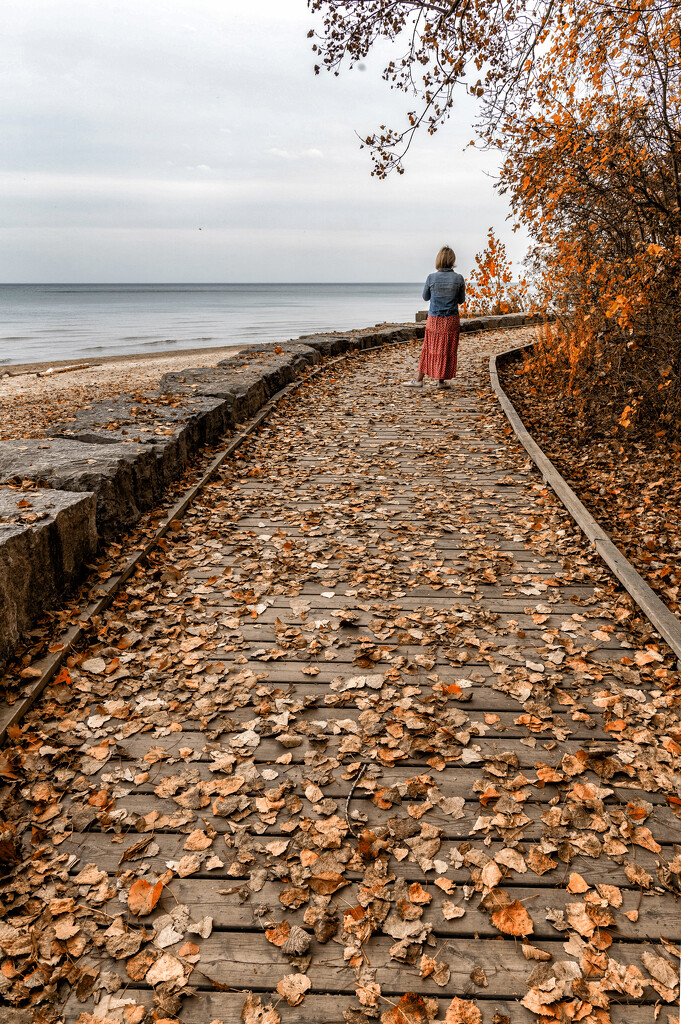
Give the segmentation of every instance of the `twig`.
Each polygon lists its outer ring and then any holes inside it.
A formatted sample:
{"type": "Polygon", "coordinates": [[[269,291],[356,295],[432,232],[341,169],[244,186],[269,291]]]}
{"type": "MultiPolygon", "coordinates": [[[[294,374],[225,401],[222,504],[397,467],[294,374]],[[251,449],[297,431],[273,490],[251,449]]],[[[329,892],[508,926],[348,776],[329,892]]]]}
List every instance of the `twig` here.
{"type": "Polygon", "coordinates": [[[353,837],[357,839],[357,834],[354,827],[349,820],[349,814],[350,804],[356,789],[364,774],[371,764],[371,762],[362,762],[359,770],[354,780],[347,798],[345,806],[345,819],[348,830],[353,837]]]}
{"type": "Polygon", "coordinates": [[[48,376],[89,368],[92,364],[88,363],[81,363],[59,368],[55,368],[51,367],[43,371],[37,371],[35,376],[39,377],[48,376]]]}

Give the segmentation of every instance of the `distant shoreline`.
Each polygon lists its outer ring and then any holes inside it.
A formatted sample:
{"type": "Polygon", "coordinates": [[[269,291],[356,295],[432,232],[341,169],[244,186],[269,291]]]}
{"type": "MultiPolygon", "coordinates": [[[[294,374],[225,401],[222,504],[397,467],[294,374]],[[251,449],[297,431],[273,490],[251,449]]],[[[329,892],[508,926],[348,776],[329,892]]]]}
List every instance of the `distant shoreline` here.
{"type": "Polygon", "coordinates": [[[95,365],[109,363],[124,363],[196,356],[205,356],[209,354],[215,354],[217,360],[234,355],[247,346],[241,345],[194,348],[177,350],[166,350],[149,353],[137,353],[43,361],[22,363],[5,364],[0,367],[0,375],[7,370],[10,376],[21,373],[42,372],[52,367],[56,369],[72,365],[95,365]]]}
{"type": "Polygon", "coordinates": [[[245,345],[285,342],[305,334],[357,330],[374,323],[411,321],[421,288],[391,282],[383,284],[255,284],[239,285],[166,283],[162,284],[0,284],[0,371],[30,364],[66,365],[66,361],[95,363],[102,357],[126,355],[201,352],[206,348],[241,348],[245,345]]]}

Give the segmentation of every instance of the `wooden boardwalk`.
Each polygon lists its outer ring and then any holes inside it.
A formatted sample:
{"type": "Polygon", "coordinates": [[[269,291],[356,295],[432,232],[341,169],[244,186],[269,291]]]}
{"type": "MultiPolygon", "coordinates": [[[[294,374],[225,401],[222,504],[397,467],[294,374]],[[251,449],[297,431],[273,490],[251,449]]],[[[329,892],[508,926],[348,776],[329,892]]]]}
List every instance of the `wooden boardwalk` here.
{"type": "Polygon", "coordinates": [[[36,776],[53,789],[31,794],[34,825],[64,861],[54,898],[70,893],[75,903],[55,909],[74,968],[64,1021],[171,1019],[189,1022],[404,1024],[503,1024],[530,1021],[645,1022],[678,1020],[679,874],[681,867],[679,676],[668,653],[586,545],[508,434],[487,385],[486,354],[514,340],[493,335],[464,339],[460,377],[447,392],[405,390],[396,384],[412,373],[417,350],[411,346],[351,359],[284,401],[262,430],[245,445],[100,623],[92,644],[30,714],[36,776]]]}

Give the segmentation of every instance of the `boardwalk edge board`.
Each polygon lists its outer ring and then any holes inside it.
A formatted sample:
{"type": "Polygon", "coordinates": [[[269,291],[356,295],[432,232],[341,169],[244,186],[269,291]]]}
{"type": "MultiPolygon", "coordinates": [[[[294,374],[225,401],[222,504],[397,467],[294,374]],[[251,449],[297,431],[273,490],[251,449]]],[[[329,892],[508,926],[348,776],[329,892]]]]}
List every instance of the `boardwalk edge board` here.
{"type": "Polygon", "coordinates": [[[609,568],[681,661],[681,624],[677,618],[649,586],[605,531],[589,512],[577,495],[529,433],[510,399],[500,384],[498,372],[499,361],[504,361],[528,349],[532,345],[511,349],[499,356],[495,355],[490,356],[489,369],[491,385],[517,437],[540,472],[544,480],[553,490],[573,519],[609,568]]]}
{"type": "MultiPolygon", "coordinates": [[[[147,543],[133,552],[122,570],[98,588],[98,597],[80,610],[76,624],[60,637],[60,650],[31,665],[34,677],[21,698],[10,705],[0,705],[0,743],[9,728],[22,720],[88,628],[89,622],[109,606],[115,595],[226,460],[260,424],[281,399],[302,384],[350,355],[422,339],[426,327],[418,324],[369,331],[304,336],[292,342],[252,346],[212,367],[191,368],[162,376],[152,420],[134,441],[130,439],[139,402],[130,395],[98,403],[78,414],[74,423],[53,426],[49,439],[22,439],[0,442],[0,543],[0,672],[11,657],[23,631],[29,630],[42,612],[57,605],[84,575],[100,541],[119,535],[162,499],[163,491],[177,478],[202,446],[216,443],[230,428],[241,427],[225,448],[219,450],[198,482],[188,489],[169,511],[147,543]],[[22,521],[22,500],[47,504],[48,514],[36,523],[22,521]],[[24,492],[5,485],[29,479],[46,486],[24,492]],[[166,435],[160,443],[155,432],[161,424],[166,435]],[[180,405],[162,405],[167,396],[180,405]],[[17,565],[23,586],[16,587],[17,565]],[[44,581],[57,580],[50,592],[44,581]]],[[[461,319],[461,331],[467,333],[521,326],[537,321],[534,314],[517,314],[461,319]]]]}

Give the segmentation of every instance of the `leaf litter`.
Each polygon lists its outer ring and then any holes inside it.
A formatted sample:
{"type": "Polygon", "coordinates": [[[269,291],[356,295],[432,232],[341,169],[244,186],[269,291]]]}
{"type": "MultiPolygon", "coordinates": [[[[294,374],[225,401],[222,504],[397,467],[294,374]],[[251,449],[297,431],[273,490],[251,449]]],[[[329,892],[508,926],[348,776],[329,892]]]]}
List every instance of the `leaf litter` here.
{"type": "Polygon", "coordinates": [[[293,1006],[315,1021],[315,993],[340,990],[339,1010],[349,1024],[416,1024],[438,1021],[479,1024],[487,1006],[516,998],[517,987],[499,967],[500,957],[520,983],[528,1020],[606,1024],[616,1002],[678,1000],[678,930],[672,908],[681,888],[679,674],[666,648],[597,560],[513,444],[486,384],[486,356],[520,340],[517,330],[462,340],[462,376],[448,392],[405,397],[392,385],[408,372],[414,348],[352,359],[279,407],[117,598],[2,750],[0,994],[28,1020],[58,1022],[65,999],[70,1020],[139,1023],[172,1018],[211,988],[243,1021],[280,1024],[293,1006]],[[256,959],[262,992],[250,992],[256,959]]]}

